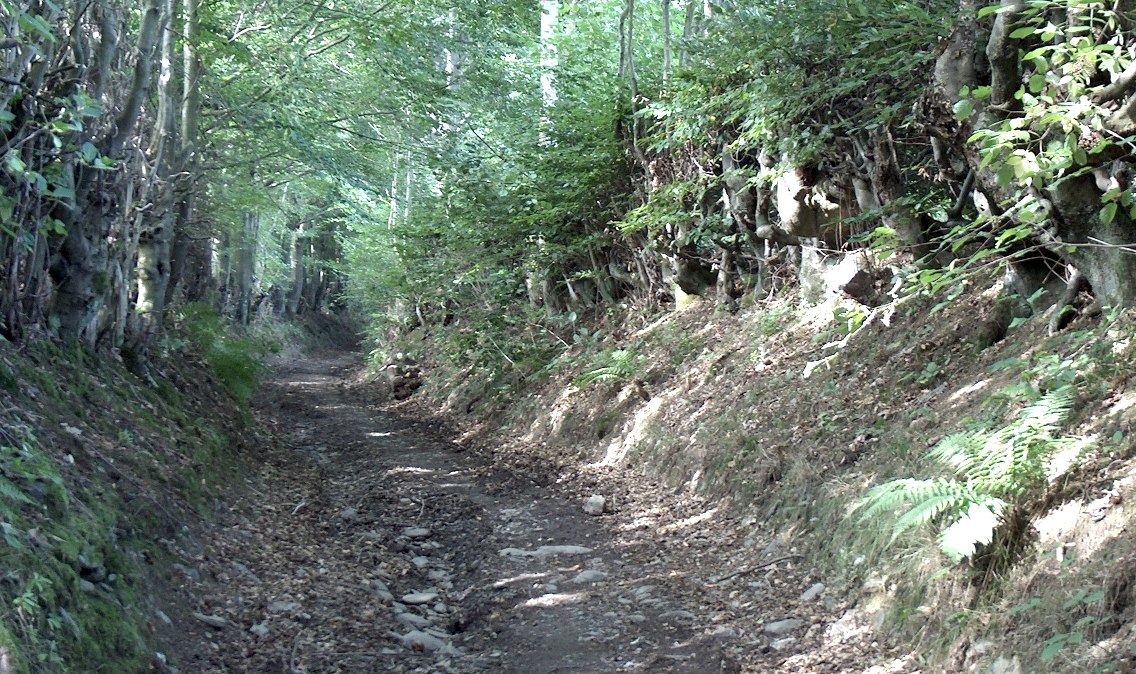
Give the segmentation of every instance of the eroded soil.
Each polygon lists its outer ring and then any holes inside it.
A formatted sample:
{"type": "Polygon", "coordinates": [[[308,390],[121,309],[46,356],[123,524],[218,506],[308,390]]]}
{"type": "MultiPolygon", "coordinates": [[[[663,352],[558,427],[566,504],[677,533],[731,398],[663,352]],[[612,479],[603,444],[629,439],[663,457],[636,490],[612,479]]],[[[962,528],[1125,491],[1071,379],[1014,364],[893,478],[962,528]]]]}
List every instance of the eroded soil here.
{"type": "Polygon", "coordinates": [[[294,362],[280,369],[257,401],[256,415],[273,437],[239,497],[223,505],[215,526],[201,535],[199,548],[186,544],[174,551],[184,560],[171,580],[170,615],[181,636],[169,651],[169,669],[184,673],[489,672],[536,674],[571,672],[915,672],[918,664],[871,640],[869,615],[850,608],[761,522],[741,518],[697,497],[650,483],[634,473],[610,467],[580,466],[535,483],[515,477],[485,457],[452,442],[440,426],[370,402],[367,389],[348,384],[357,361],[343,356],[294,362]],[[592,494],[606,497],[609,512],[588,516],[581,506],[592,494]]]}

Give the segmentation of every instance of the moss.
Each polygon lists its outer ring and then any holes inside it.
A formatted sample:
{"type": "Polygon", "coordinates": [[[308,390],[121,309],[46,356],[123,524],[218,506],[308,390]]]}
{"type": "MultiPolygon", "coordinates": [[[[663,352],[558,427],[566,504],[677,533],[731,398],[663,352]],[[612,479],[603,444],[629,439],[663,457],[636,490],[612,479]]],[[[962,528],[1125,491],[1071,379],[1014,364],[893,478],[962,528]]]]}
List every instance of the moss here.
{"type": "Polygon", "coordinates": [[[75,648],[76,664],[71,671],[78,673],[109,671],[105,669],[107,664],[113,664],[113,671],[125,674],[149,671],[152,651],[149,647],[140,627],[127,619],[122,608],[104,599],[85,596],[80,602],[79,611],[75,618],[80,627],[80,635],[75,648]]]}

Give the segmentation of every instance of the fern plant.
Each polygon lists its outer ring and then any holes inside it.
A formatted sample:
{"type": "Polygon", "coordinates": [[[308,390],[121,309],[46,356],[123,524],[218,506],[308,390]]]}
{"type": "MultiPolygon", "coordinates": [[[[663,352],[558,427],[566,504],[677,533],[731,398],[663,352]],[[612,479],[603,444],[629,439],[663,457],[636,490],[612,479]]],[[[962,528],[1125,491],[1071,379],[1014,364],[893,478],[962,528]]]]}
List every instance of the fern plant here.
{"type": "Polygon", "coordinates": [[[610,355],[608,365],[596,368],[583,373],[573,380],[573,384],[581,389],[594,383],[619,383],[631,380],[638,371],[644,358],[633,349],[620,349],[613,351],[610,355]]]}
{"type": "Polygon", "coordinates": [[[914,528],[934,524],[939,527],[938,543],[943,553],[956,563],[973,557],[981,545],[989,545],[1013,506],[1020,505],[1045,484],[1047,463],[1054,453],[1071,441],[1059,435],[1075,404],[1072,386],[1064,386],[1047,394],[1021,412],[1011,423],[992,431],[967,431],[946,437],[929,453],[928,457],[953,471],[954,478],[898,479],[873,487],[855,505],[852,512],[859,513],[861,522],[874,521],[889,513],[899,514],[892,527],[891,543],[914,528]]]}

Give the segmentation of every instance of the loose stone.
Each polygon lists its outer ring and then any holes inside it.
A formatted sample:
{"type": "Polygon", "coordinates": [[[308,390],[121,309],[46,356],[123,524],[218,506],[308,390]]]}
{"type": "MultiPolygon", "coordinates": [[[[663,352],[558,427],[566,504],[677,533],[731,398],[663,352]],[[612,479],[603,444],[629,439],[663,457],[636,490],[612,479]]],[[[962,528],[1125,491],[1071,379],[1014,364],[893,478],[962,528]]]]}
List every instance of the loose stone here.
{"type": "Polygon", "coordinates": [[[434,592],[416,592],[404,595],[400,598],[402,602],[409,605],[420,605],[430,603],[439,597],[438,593],[434,592]]]}
{"type": "Polygon", "coordinates": [[[795,618],[789,618],[767,624],[764,628],[764,633],[774,636],[783,636],[799,628],[805,624],[803,620],[795,618]]]}

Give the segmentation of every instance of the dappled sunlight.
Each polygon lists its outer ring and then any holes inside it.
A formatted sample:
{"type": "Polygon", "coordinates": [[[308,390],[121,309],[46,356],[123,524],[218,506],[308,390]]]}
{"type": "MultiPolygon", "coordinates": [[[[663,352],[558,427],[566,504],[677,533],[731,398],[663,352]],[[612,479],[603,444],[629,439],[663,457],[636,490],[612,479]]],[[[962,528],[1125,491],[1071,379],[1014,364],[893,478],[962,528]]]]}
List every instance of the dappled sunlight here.
{"type": "Polygon", "coordinates": [[[645,439],[647,432],[672,394],[666,393],[656,396],[637,410],[634,415],[630,426],[621,434],[617,434],[607,447],[604,457],[592,466],[607,466],[618,465],[627,457],[628,453],[645,439]]]}
{"type": "Polygon", "coordinates": [[[433,474],[435,470],[426,468],[410,466],[406,466],[402,467],[398,467],[387,470],[385,474],[388,476],[400,474],[433,474]]]}
{"type": "Polygon", "coordinates": [[[624,522],[618,525],[617,529],[623,531],[634,531],[653,527],[658,517],[665,512],[663,508],[659,507],[652,507],[643,512],[630,521],[624,522]]]}
{"type": "Polygon", "coordinates": [[[579,604],[587,600],[589,596],[587,592],[577,592],[573,593],[551,593],[530,599],[521,603],[519,607],[549,608],[579,604]]]}
{"type": "Polygon", "coordinates": [[[369,432],[365,434],[367,437],[378,438],[384,438],[393,436],[395,434],[392,432],[369,432]]]}
{"type": "Polygon", "coordinates": [[[497,589],[506,587],[515,583],[540,580],[551,578],[557,575],[555,571],[548,571],[546,572],[521,574],[499,580],[493,583],[491,587],[497,589]]]}
{"type": "Polygon", "coordinates": [[[713,518],[719,511],[720,507],[715,507],[705,512],[659,528],[659,533],[665,534],[688,528],[707,521],[713,518]]]}
{"type": "Polygon", "coordinates": [[[964,402],[970,395],[986,388],[990,383],[990,379],[984,379],[961,388],[957,390],[948,397],[948,401],[953,402],[964,402]]]}
{"type": "Polygon", "coordinates": [[[285,385],[291,387],[323,387],[328,385],[328,381],[325,379],[319,379],[317,380],[292,380],[285,382],[285,385]]]}

